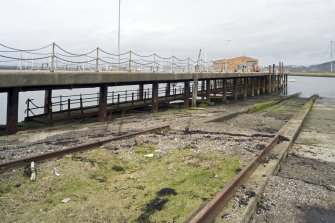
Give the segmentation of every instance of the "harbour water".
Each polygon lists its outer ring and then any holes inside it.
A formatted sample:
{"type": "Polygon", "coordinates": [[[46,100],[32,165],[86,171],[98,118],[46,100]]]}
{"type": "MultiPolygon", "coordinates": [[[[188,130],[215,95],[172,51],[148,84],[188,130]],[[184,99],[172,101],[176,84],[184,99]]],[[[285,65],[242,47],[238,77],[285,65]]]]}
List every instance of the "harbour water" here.
{"type": "MultiPolygon", "coordinates": [[[[287,94],[292,94],[297,92],[301,92],[301,97],[309,97],[314,94],[317,94],[321,97],[331,98],[335,98],[335,78],[313,77],[289,76],[288,81],[289,79],[287,94]]],[[[21,121],[25,118],[26,100],[29,98],[35,100],[33,102],[38,105],[43,105],[44,95],[44,91],[33,91],[29,92],[21,92],[19,100],[19,121],[21,121]]],[[[84,89],[60,90],[53,90],[53,96],[58,96],[62,95],[64,96],[69,95],[98,93],[99,89],[97,88],[88,88],[84,89]]],[[[5,124],[6,120],[6,113],[7,93],[0,93],[0,124],[5,124]]],[[[133,90],[138,87],[134,86],[129,86],[127,87],[114,87],[109,89],[109,91],[133,90]]],[[[94,102],[91,103],[94,104],[94,102]]]]}

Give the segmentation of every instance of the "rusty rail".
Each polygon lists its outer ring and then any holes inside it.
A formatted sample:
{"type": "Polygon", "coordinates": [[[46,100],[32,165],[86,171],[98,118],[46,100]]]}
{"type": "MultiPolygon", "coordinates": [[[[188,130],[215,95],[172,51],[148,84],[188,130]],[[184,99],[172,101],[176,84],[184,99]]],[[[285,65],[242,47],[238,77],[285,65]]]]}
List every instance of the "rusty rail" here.
{"type": "Polygon", "coordinates": [[[253,171],[259,164],[268,152],[278,143],[280,139],[280,135],[276,134],[267,145],[265,149],[246,166],[245,166],[231,182],[213,197],[207,204],[202,207],[191,216],[186,222],[191,223],[196,223],[211,222],[229,201],[233,195],[237,187],[252,174],[253,171]]]}
{"type": "Polygon", "coordinates": [[[62,156],[66,154],[92,149],[103,145],[109,142],[114,141],[122,140],[130,138],[143,134],[162,130],[171,128],[170,127],[170,125],[166,125],[159,127],[146,130],[139,132],[129,134],[125,135],[97,141],[92,143],[83,144],[78,146],[68,148],[61,150],[50,152],[45,153],[37,155],[30,157],[19,159],[3,163],[0,163],[0,173],[1,173],[9,169],[15,167],[22,166],[33,161],[35,162],[57,157],[62,156]]]}

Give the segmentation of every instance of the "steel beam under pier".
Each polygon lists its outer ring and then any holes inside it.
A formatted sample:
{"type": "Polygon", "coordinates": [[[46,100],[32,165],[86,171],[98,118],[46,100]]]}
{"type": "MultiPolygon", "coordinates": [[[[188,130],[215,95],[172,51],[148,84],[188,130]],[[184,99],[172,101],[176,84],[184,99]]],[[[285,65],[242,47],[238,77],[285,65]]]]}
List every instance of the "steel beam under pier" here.
{"type": "Polygon", "coordinates": [[[108,85],[106,84],[104,84],[100,86],[99,101],[98,122],[99,121],[106,121],[107,119],[107,103],[108,85]]]}
{"type": "Polygon", "coordinates": [[[7,94],[7,115],[6,130],[7,134],[16,134],[18,130],[18,112],[19,92],[19,88],[10,88],[7,94]]]}
{"type": "Polygon", "coordinates": [[[159,86],[158,82],[156,82],[152,84],[152,111],[153,113],[158,112],[158,96],[159,86]]]}

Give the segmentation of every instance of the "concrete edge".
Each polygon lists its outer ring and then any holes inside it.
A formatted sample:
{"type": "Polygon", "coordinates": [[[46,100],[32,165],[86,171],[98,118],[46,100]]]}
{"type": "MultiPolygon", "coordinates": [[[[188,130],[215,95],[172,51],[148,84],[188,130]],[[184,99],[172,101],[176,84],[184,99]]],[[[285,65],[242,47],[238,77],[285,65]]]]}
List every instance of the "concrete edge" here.
{"type": "Polygon", "coordinates": [[[314,104],[314,100],[309,106],[305,106],[310,100],[306,102],[302,109],[295,113],[295,115],[279,130],[278,134],[284,137],[290,141],[285,141],[278,144],[271,150],[269,154],[274,155],[277,159],[269,159],[267,164],[260,164],[251,175],[248,180],[244,182],[244,186],[249,190],[253,190],[256,194],[255,197],[250,198],[247,205],[239,207],[235,199],[231,199],[227,206],[221,211],[215,222],[238,222],[245,223],[249,222],[257,207],[257,204],[261,197],[271,176],[277,173],[282,163],[285,159],[288,153],[299,133],[303,124],[303,123],[314,104]],[[233,218],[235,219],[230,219],[227,221],[223,219],[219,219],[222,214],[227,213],[233,213],[233,218]]]}

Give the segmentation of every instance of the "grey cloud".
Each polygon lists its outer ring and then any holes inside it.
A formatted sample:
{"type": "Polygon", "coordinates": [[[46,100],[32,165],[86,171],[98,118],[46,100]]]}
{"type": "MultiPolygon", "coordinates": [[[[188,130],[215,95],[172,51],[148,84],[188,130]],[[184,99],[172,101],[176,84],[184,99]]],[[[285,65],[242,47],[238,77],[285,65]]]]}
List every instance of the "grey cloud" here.
{"type": "MultiPolygon", "coordinates": [[[[122,51],[133,50],[140,53],[156,53],[166,55],[174,54],[181,57],[196,57],[198,51],[201,47],[210,59],[217,59],[229,56],[237,56],[243,53],[260,59],[261,64],[265,65],[282,61],[288,64],[308,64],[319,63],[322,58],[327,59],[324,55],[331,39],[335,40],[335,20],[334,16],[335,6],[335,0],[256,0],[252,1],[238,0],[211,0],[207,1],[193,0],[147,0],[143,1],[135,0],[122,0],[121,37],[121,45],[122,51]]],[[[118,0],[78,0],[66,1],[36,0],[32,1],[20,0],[3,0],[1,4],[0,24],[1,32],[0,42],[17,47],[36,47],[55,41],[66,48],[78,52],[99,46],[107,50],[116,52],[117,46],[117,28],[118,0]]]]}

